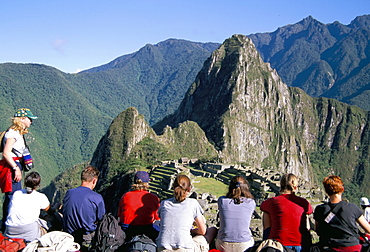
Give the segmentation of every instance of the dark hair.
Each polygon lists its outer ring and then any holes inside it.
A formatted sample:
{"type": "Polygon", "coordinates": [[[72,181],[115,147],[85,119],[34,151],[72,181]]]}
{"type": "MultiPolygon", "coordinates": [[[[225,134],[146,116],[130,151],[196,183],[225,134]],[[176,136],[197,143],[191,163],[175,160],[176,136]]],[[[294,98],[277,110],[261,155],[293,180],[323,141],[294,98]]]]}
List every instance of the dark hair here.
{"type": "Polygon", "coordinates": [[[339,176],[333,175],[331,175],[324,178],[323,183],[326,193],[330,196],[344,191],[344,187],[343,182],[339,176]]]}
{"type": "Polygon", "coordinates": [[[181,202],[185,200],[187,196],[187,193],[191,191],[191,183],[189,177],[185,175],[179,175],[175,178],[173,186],[174,190],[174,195],[175,199],[177,202],[181,202]]]}
{"type": "Polygon", "coordinates": [[[298,179],[294,174],[290,173],[286,173],[281,177],[280,184],[280,192],[288,191],[292,191],[293,192],[298,185],[298,179]]]}
{"type": "Polygon", "coordinates": [[[27,193],[31,193],[34,190],[39,186],[41,181],[41,177],[40,177],[39,173],[35,172],[30,172],[30,173],[26,175],[24,183],[25,187],[26,187],[27,193]]]}
{"type": "Polygon", "coordinates": [[[81,180],[86,182],[90,182],[95,178],[99,177],[100,173],[100,171],[96,168],[90,165],[89,165],[85,167],[81,174],[81,180]]]}
{"type": "Polygon", "coordinates": [[[253,199],[253,197],[249,189],[249,185],[245,177],[241,176],[234,176],[231,180],[229,185],[228,192],[226,196],[228,198],[229,198],[233,199],[235,204],[239,204],[244,201],[241,201],[241,197],[249,198],[253,199]]]}

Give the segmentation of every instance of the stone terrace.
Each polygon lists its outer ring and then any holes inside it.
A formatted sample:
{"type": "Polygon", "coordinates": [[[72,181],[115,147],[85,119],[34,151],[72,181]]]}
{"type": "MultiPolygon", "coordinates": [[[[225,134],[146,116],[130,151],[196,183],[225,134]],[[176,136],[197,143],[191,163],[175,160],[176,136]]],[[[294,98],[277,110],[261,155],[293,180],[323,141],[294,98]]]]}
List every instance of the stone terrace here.
{"type": "MultiPolygon", "coordinates": [[[[180,173],[185,173],[191,177],[195,186],[196,184],[196,177],[214,178],[228,185],[232,177],[239,175],[245,176],[251,187],[251,191],[255,198],[257,207],[251,223],[251,229],[253,234],[257,239],[262,237],[262,222],[261,218],[262,214],[259,208],[260,203],[264,200],[270,197],[274,197],[279,191],[280,185],[279,181],[282,173],[272,170],[234,165],[209,163],[197,165],[182,164],[176,161],[171,162],[164,162],[159,166],[153,167],[149,173],[151,178],[150,191],[158,195],[161,200],[172,197],[172,184],[175,177],[180,173]]],[[[208,226],[217,226],[217,197],[213,195],[207,194],[197,195],[195,188],[195,192],[191,197],[197,198],[202,207],[205,211],[205,215],[208,226]]],[[[307,188],[305,181],[300,181],[300,189],[298,194],[310,201],[313,207],[321,202],[324,198],[324,194],[321,190],[313,188],[307,188]]]]}

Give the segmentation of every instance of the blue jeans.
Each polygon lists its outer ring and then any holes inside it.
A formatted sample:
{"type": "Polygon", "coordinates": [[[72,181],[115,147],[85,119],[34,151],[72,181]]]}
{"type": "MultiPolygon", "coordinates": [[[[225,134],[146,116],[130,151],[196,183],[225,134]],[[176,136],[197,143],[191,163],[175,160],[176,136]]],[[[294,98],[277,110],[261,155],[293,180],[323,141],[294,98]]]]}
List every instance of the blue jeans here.
{"type": "Polygon", "coordinates": [[[286,246],[286,247],[291,249],[295,251],[296,252],[301,252],[302,247],[300,246],[286,246]]]}

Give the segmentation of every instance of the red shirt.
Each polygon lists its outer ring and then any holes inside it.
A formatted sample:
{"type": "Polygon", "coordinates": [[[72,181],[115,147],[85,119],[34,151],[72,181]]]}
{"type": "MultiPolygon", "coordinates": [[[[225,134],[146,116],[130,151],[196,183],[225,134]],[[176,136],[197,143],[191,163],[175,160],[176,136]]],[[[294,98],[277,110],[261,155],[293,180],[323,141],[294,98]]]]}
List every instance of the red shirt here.
{"type": "Polygon", "coordinates": [[[268,238],[275,239],[277,240],[285,246],[299,246],[306,245],[310,240],[309,232],[307,228],[306,216],[313,212],[312,207],[309,202],[305,199],[292,194],[280,194],[282,195],[265,200],[260,206],[261,211],[269,213],[270,217],[271,230],[268,238]]]}
{"type": "Polygon", "coordinates": [[[158,210],[160,203],[159,198],[155,195],[149,192],[144,190],[145,191],[131,191],[124,194],[121,198],[119,204],[118,215],[121,223],[131,225],[144,225],[153,224],[154,220],[159,220],[157,209],[158,210]]]}

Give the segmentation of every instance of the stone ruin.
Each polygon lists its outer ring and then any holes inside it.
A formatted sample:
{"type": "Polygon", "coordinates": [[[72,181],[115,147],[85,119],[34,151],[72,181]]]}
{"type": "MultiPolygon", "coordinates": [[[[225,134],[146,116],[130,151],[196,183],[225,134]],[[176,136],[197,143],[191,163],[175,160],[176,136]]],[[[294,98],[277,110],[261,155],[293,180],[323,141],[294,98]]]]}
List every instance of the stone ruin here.
{"type": "MultiPolygon", "coordinates": [[[[239,175],[244,176],[248,181],[257,206],[251,221],[251,227],[252,233],[256,240],[262,239],[263,228],[262,227],[262,213],[259,209],[259,205],[268,198],[276,196],[279,192],[280,186],[280,179],[282,174],[276,171],[262,168],[245,167],[240,165],[218,164],[211,163],[192,165],[187,162],[186,164],[177,161],[163,162],[161,165],[153,167],[149,173],[151,178],[150,191],[158,195],[161,200],[172,197],[172,184],[175,177],[180,173],[188,175],[192,180],[195,186],[197,177],[213,178],[220,181],[225,184],[228,185],[232,177],[239,175]]],[[[205,193],[199,194],[195,187],[194,191],[190,197],[196,198],[204,210],[208,227],[218,226],[218,215],[217,197],[209,193],[205,193]]],[[[318,188],[309,187],[305,181],[298,181],[300,182],[298,195],[307,199],[314,207],[322,202],[325,198],[325,194],[318,188]]],[[[183,158],[180,160],[191,160],[183,158]]],[[[311,216],[311,222],[314,223],[311,216]]],[[[313,236],[317,235],[313,232],[313,236]]]]}

